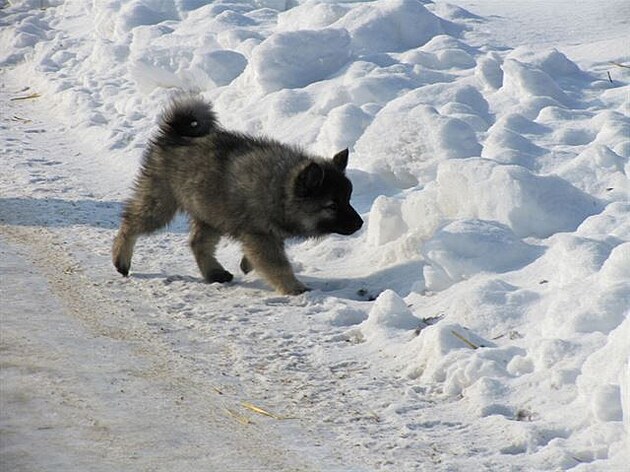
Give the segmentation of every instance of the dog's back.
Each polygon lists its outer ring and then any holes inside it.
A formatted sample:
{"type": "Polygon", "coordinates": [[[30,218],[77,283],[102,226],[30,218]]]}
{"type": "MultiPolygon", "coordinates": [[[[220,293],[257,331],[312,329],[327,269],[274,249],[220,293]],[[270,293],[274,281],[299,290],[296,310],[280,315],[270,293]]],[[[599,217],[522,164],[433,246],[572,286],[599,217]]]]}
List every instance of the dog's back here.
{"type": "Polygon", "coordinates": [[[176,200],[179,209],[201,219],[209,220],[224,234],[237,237],[244,232],[257,231],[271,231],[285,237],[296,235],[296,228],[291,227],[282,211],[293,176],[301,166],[306,164],[311,158],[296,148],[269,139],[252,137],[244,134],[224,130],[217,124],[210,104],[198,99],[187,97],[180,101],[173,101],[163,115],[157,135],[150,143],[145,155],[143,167],[161,176],[176,200]]]}

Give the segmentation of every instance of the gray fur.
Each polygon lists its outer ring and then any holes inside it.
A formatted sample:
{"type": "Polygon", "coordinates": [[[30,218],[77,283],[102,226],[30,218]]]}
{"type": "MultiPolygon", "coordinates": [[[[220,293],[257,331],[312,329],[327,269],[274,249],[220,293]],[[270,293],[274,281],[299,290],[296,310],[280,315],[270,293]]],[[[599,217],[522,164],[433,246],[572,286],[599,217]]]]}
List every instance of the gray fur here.
{"type": "Polygon", "coordinates": [[[298,294],[308,289],[295,277],[284,250],[284,239],[296,237],[316,237],[331,233],[352,234],[362,226],[362,220],[349,203],[352,186],[344,174],[348,156],[347,149],[328,159],[312,156],[299,149],[270,139],[254,137],[224,130],[218,124],[210,104],[197,97],[186,96],[172,101],[162,116],[158,132],[148,145],[132,197],[125,205],[120,228],[113,245],[113,262],[119,272],[125,276],[129,273],[134,245],[139,235],[151,233],[166,225],[179,210],[188,213],[191,223],[190,244],[201,273],[208,282],[227,282],[233,278],[215,258],[215,247],[223,235],[241,241],[245,254],[240,266],[243,271],[257,270],[280,294],[298,294]]]}

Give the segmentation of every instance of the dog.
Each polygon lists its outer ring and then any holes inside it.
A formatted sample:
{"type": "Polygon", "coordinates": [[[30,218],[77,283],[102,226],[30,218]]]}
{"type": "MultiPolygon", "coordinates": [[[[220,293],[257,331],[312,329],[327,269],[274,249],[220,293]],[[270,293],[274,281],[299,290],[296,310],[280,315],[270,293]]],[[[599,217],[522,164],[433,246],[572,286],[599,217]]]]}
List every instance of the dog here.
{"type": "Polygon", "coordinates": [[[157,132],[149,142],[130,198],[124,205],[120,227],[113,244],[112,256],[115,267],[124,276],[128,276],[135,243],[139,236],[151,233],[167,225],[179,210],[190,217],[190,245],[200,271],[207,282],[230,282],[234,277],[215,258],[216,246],[222,236],[241,241],[244,253],[240,266],[245,273],[255,269],[278,293],[296,295],[309,290],[294,274],[285,251],[285,240],[292,238],[317,238],[333,233],[350,236],[362,227],[363,220],[350,203],[352,184],[345,174],[349,154],[347,148],[328,159],[309,154],[297,147],[266,138],[225,130],[219,124],[211,104],[197,96],[182,96],[171,100],[161,117],[157,132]]]}

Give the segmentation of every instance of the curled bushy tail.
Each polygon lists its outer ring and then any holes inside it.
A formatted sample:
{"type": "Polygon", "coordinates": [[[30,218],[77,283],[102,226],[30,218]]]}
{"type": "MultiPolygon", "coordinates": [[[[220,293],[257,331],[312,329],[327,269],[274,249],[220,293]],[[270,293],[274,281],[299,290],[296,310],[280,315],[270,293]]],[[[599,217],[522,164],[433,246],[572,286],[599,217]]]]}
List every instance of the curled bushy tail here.
{"type": "Polygon", "coordinates": [[[160,119],[159,128],[159,132],[154,140],[155,144],[161,145],[176,144],[182,145],[189,142],[188,138],[196,138],[205,136],[218,127],[218,123],[211,104],[198,96],[193,96],[187,95],[174,98],[164,111],[160,119]]]}

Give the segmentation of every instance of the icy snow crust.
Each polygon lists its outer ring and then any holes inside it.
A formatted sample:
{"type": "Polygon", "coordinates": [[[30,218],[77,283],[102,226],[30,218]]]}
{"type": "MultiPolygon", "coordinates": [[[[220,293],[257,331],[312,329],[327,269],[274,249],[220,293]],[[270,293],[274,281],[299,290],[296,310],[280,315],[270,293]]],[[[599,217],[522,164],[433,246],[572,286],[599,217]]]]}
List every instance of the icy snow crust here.
{"type": "MultiPolygon", "coordinates": [[[[574,44],[580,65],[558,49],[485,43],[485,18],[453,5],[410,0],[338,1],[69,0],[15,1],[1,10],[0,55],[6,116],[1,130],[5,148],[0,216],[8,237],[27,243],[33,230],[70,255],[96,288],[114,300],[222,389],[295,419],[277,423],[289,449],[309,457],[326,456],[331,463],[320,470],[621,470],[628,463],[630,422],[630,247],[628,69],[615,68],[609,81],[610,61],[627,62],[620,48],[594,58],[574,44]],[[289,251],[299,276],[315,290],[300,297],[277,297],[252,273],[226,285],[203,285],[186,246],[186,222],[179,218],[167,231],[138,242],[131,279],[121,280],[110,265],[109,251],[123,200],[138,168],[142,149],[166,98],[179,89],[198,91],[213,102],[223,126],[296,143],[327,156],[349,146],[354,204],[369,223],[359,235],[291,243],[289,251]],[[12,103],[7,99],[34,92],[41,97],[12,103]],[[45,132],[59,135],[54,147],[45,132]]],[[[237,274],[239,245],[226,241],[218,256],[237,274]]],[[[18,465],[29,445],[7,442],[1,451],[18,465]]],[[[156,465],[136,458],[126,470],[156,465]]],[[[234,421],[235,428],[256,427],[234,421]]],[[[256,422],[279,420],[256,416],[256,422]]]]}

